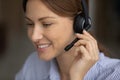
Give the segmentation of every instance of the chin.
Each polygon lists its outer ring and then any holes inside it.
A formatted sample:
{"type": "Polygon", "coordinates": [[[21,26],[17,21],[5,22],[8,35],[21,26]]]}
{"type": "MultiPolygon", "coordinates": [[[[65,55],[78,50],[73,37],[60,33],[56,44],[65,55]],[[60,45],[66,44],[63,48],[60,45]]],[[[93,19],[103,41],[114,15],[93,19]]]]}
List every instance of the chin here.
{"type": "Polygon", "coordinates": [[[56,57],[51,56],[41,55],[39,55],[39,58],[45,61],[49,61],[55,58],[56,57]]]}

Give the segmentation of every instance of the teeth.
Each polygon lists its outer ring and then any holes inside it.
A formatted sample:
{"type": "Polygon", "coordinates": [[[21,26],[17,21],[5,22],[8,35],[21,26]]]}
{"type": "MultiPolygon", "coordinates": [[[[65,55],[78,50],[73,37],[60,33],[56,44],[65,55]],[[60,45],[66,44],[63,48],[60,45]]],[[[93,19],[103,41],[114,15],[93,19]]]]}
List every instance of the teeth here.
{"type": "Polygon", "coordinates": [[[45,48],[49,46],[48,44],[44,45],[40,45],[37,47],[41,48],[45,48]]]}

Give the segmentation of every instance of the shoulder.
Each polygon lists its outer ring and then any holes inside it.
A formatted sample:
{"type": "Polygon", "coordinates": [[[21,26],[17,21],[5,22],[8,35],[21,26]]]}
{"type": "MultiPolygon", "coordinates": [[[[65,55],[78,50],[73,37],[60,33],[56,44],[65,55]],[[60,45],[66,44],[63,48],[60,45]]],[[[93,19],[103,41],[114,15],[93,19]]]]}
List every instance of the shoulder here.
{"type": "MultiPolygon", "coordinates": [[[[18,74],[17,72],[16,79],[17,80],[33,80],[38,77],[39,77],[39,79],[45,76],[46,76],[50,75],[48,74],[50,69],[50,62],[48,61],[44,61],[40,59],[39,58],[37,54],[37,52],[34,52],[31,54],[30,55],[26,60],[22,68],[18,74]]],[[[36,80],[38,80],[37,78],[36,80]]]]}
{"type": "Polygon", "coordinates": [[[116,80],[120,79],[120,75],[119,77],[120,73],[120,60],[119,59],[115,59],[104,56],[104,54],[102,53],[99,54],[100,59],[98,61],[90,70],[91,71],[88,71],[86,78],[93,78],[89,80],[116,80]]]}
{"type": "Polygon", "coordinates": [[[105,55],[101,53],[100,56],[100,60],[98,62],[99,67],[100,65],[100,69],[99,73],[100,71],[99,75],[100,74],[99,78],[101,78],[98,80],[102,79],[103,80],[116,80],[120,79],[120,75],[119,77],[120,73],[120,59],[111,58],[104,56],[105,55]]]}
{"type": "Polygon", "coordinates": [[[107,67],[107,68],[115,66],[120,65],[120,59],[115,58],[117,59],[113,58],[111,58],[106,56],[102,53],[101,53],[99,54],[100,58],[98,62],[98,64],[99,64],[103,67],[107,67]]]}

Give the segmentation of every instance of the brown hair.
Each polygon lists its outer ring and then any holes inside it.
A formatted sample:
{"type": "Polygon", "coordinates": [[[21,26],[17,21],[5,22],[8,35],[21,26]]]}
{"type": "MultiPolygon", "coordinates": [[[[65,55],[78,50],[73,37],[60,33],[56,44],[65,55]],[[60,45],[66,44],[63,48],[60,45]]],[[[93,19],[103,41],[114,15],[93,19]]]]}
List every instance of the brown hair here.
{"type": "Polygon", "coordinates": [[[81,5],[81,0],[41,0],[49,9],[58,15],[62,16],[71,17],[75,17],[79,11],[80,12],[82,10],[81,5]]]}
{"type": "MultiPolygon", "coordinates": [[[[66,16],[74,16],[79,12],[82,10],[81,4],[81,0],[39,0],[42,2],[51,10],[55,13],[59,15],[66,16]]],[[[26,11],[26,5],[28,0],[23,0],[23,9],[25,13],[26,11]]]]}
{"type": "Polygon", "coordinates": [[[103,45],[100,41],[99,43],[99,39],[98,41],[97,38],[95,34],[93,32],[89,31],[89,32],[97,41],[98,47],[99,51],[104,53],[104,55],[111,57],[110,53],[112,53],[108,50],[110,49],[107,49],[105,45],[103,45]]]}

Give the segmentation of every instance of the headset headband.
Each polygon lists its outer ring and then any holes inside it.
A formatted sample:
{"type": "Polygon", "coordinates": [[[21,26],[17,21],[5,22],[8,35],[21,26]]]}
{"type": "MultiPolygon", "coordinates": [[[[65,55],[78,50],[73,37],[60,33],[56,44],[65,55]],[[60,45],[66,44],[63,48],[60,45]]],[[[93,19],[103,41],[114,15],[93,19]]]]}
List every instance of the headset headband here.
{"type": "Polygon", "coordinates": [[[81,4],[83,9],[83,13],[82,11],[84,18],[85,16],[85,26],[89,25],[89,21],[88,10],[87,2],[85,0],[81,0],[81,4]]]}

